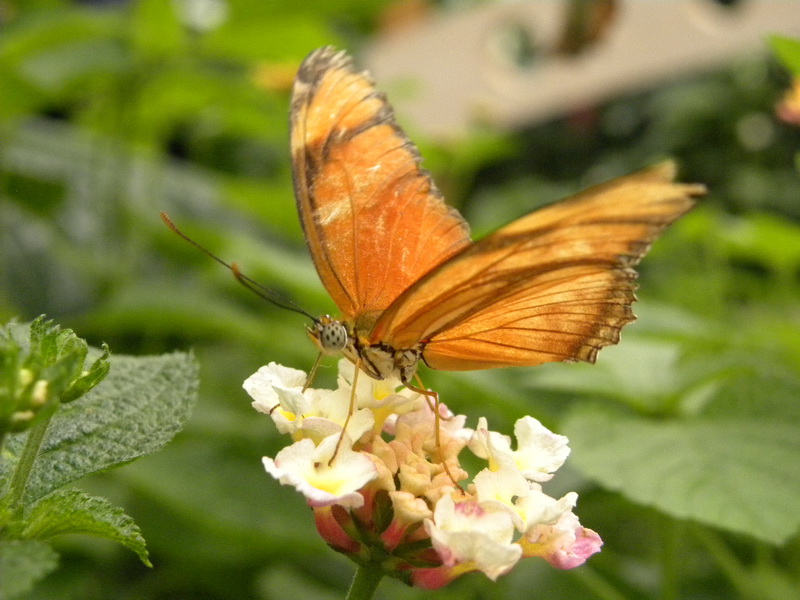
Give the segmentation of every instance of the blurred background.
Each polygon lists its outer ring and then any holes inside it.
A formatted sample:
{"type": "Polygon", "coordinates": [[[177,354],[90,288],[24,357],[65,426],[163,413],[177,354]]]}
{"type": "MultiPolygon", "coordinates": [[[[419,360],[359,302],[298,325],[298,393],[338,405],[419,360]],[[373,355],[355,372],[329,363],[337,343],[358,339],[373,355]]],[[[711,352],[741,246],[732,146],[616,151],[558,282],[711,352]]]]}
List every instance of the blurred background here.
{"type": "MultiPolygon", "coordinates": [[[[799,450],[789,434],[768,442],[771,424],[800,433],[800,130],[784,100],[792,77],[770,53],[767,34],[800,35],[800,5],[794,2],[700,0],[656,3],[613,1],[534,2],[319,0],[292,2],[253,0],[0,0],[0,318],[29,320],[43,313],[97,345],[106,341],[115,353],[140,355],[192,348],[201,364],[200,402],[186,430],[160,453],[86,481],[83,487],[122,504],[142,529],[155,567],[148,570],[125,548],[80,537],[59,539],[61,566],[30,598],[191,598],[343,598],[354,567],[324,545],[300,496],[267,478],[260,461],[284,445],[268,418],[253,411],[240,383],[269,360],[308,370],[316,357],[301,320],[242,290],[228,272],[168,231],[157,214],[164,209],[184,231],[254,279],[291,297],[312,314],[336,312],[313,271],[295,211],[287,140],[289,88],[302,58],[326,43],[350,50],[386,92],[448,201],[466,215],[475,237],[585,186],[674,156],[681,165],[681,180],[706,183],[710,196],[661,238],[640,268],[639,321],[625,329],[622,345],[602,351],[597,365],[561,365],[472,373],[423,373],[424,381],[473,424],[484,414],[493,428],[510,434],[515,420],[529,413],[572,440],[573,455],[548,492],[578,491],[581,523],[600,532],[606,547],[579,570],[562,572],[529,560],[495,584],[474,573],[435,593],[440,598],[800,598],[799,461],[777,460],[799,450]],[[658,450],[647,443],[664,434],[658,450]]],[[[432,595],[384,580],[379,598],[426,598],[432,595]]],[[[336,368],[330,360],[318,384],[332,383],[336,368]]]]}

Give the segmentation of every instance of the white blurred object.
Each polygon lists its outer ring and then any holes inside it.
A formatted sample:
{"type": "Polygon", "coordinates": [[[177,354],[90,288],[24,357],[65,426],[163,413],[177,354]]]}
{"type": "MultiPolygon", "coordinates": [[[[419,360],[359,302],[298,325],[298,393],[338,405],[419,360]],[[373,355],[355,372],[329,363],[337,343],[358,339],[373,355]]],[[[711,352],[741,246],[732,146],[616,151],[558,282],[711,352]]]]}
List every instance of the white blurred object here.
{"type": "Polygon", "coordinates": [[[713,0],[618,1],[613,19],[601,39],[573,57],[553,51],[563,33],[567,3],[562,0],[537,0],[525,2],[496,2],[465,11],[440,13],[426,20],[377,37],[362,55],[362,61],[404,118],[434,137],[459,137],[477,120],[503,127],[512,127],[541,120],[594,104],[621,94],[641,89],[672,77],[725,64],[738,56],[766,52],[767,34],[800,35],[800,3],[796,0],[742,0],[729,7],[713,0]],[[517,63],[504,48],[504,39],[518,35],[530,40],[535,53],[529,65],[517,63]]]}
{"type": "Polygon", "coordinates": [[[223,24],[228,17],[229,11],[227,0],[173,0],[173,5],[180,19],[185,26],[198,32],[207,32],[216,29],[223,24]]]}

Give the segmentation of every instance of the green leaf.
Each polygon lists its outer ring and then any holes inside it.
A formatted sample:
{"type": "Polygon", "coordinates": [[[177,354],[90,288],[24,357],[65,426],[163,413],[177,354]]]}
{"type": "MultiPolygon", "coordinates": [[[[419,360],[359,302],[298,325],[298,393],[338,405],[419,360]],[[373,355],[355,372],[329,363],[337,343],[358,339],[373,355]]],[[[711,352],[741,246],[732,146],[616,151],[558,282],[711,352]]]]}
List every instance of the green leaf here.
{"type": "Polygon", "coordinates": [[[0,114],[5,120],[21,115],[27,115],[36,112],[43,103],[43,96],[34,86],[8,65],[0,63],[0,87],[4,92],[0,97],[0,114]]]}
{"type": "Polygon", "coordinates": [[[573,365],[568,369],[559,368],[555,365],[535,370],[525,374],[533,386],[569,394],[595,398],[605,397],[620,401],[640,411],[661,412],[671,403],[671,398],[687,386],[686,375],[680,368],[682,347],[677,343],[663,339],[629,335],[623,344],[604,349],[596,365],[573,365]]]}
{"type": "Polygon", "coordinates": [[[70,86],[86,85],[87,79],[98,77],[99,73],[120,71],[125,65],[125,58],[118,43],[112,39],[98,39],[64,44],[28,59],[25,64],[23,73],[28,81],[34,83],[41,91],[56,94],[67,91],[70,86]]]}
{"type": "Polygon", "coordinates": [[[79,378],[73,381],[61,397],[61,402],[66,403],[70,402],[84,395],[105,379],[110,370],[109,356],[110,352],[108,346],[103,344],[103,354],[96,360],[92,364],[89,369],[82,373],[79,378]]]}
{"type": "MultiPolygon", "coordinates": [[[[28,503],[39,499],[55,490],[84,476],[131,460],[158,450],[178,432],[189,415],[196,396],[197,366],[191,354],[175,353],[167,355],[148,357],[115,356],[111,358],[112,367],[109,376],[87,395],[61,408],[53,417],[40,453],[29,479],[25,499],[28,503]]],[[[19,454],[25,436],[17,436],[9,441],[8,450],[13,457],[19,454]]],[[[12,460],[0,464],[0,479],[14,465],[12,460]]]]}
{"type": "Polygon", "coordinates": [[[775,35],[769,37],[769,42],[772,47],[773,51],[786,67],[795,75],[800,75],[800,39],[791,38],[775,35]]]}
{"type": "Polygon", "coordinates": [[[719,247],[736,259],[756,262],[787,276],[792,277],[800,265],[800,226],[788,219],[768,214],[752,214],[746,219],[730,220],[728,227],[716,233],[720,241],[719,247]]]}
{"type": "Polygon", "coordinates": [[[147,58],[169,57],[179,53],[184,40],[184,33],[177,15],[177,3],[154,0],[143,0],[132,5],[133,13],[131,21],[132,29],[132,39],[138,53],[147,58]]]}
{"type": "Polygon", "coordinates": [[[3,62],[23,70],[32,58],[67,46],[87,43],[112,37],[123,23],[118,13],[80,8],[62,10],[37,11],[34,18],[20,20],[8,27],[0,41],[0,58],[3,62]]]}
{"type": "Polygon", "coordinates": [[[717,527],[746,534],[774,544],[784,543],[800,526],[800,513],[797,509],[797,499],[800,495],[800,440],[796,424],[778,420],[744,418],[718,419],[703,418],[662,422],[613,412],[604,407],[594,406],[574,411],[564,423],[563,432],[570,437],[573,453],[570,463],[605,488],[618,491],[634,501],[657,508],[677,518],[694,520],[717,527]]]}
{"type": "Polygon", "coordinates": [[[33,585],[55,569],[58,563],[58,556],[47,543],[34,540],[0,540],[0,585],[0,600],[8,600],[29,591],[33,585]]]}
{"type": "Polygon", "coordinates": [[[85,534],[98,536],[119,542],[135,552],[146,566],[152,566],[149,560],[144,540],[138,527],[122,509],[114,506],[107,499],[90,496],[79,490],[57,490],[36,503],[27,517],[21,537],[43,540],[62,534],[85,534]]]}

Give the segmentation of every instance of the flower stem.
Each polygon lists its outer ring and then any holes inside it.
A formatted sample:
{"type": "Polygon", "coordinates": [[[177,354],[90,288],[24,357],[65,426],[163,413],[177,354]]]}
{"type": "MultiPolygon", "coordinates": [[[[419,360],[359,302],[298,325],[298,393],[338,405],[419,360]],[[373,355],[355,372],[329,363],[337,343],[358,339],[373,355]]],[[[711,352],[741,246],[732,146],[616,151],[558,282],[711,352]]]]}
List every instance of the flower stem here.
{"type": "Polygon", "coordinates": [[[751,575],[731,548],[724,543],[719,536],[702,526],[692,527],[692,536],[704,546],[706,551],[716,562],[722,572],[743,597],[754,594],[758,584],[754,581],[751,575]]]}
{"type": "Polygon", "coordinates": [[[11,480],[9,490],[8,505],[12,511],[20,510],[22,501],[33,467],[46,433],[50,421],[50,417],[29,429],[28,436],[11,480]]]}
{"type": "Polygon", "coordinates": [[[358,566],[346,598],[346,600],[370,600],[374,595],[383,576],[382,570],[376,566],[362,565],[358,566]]]}

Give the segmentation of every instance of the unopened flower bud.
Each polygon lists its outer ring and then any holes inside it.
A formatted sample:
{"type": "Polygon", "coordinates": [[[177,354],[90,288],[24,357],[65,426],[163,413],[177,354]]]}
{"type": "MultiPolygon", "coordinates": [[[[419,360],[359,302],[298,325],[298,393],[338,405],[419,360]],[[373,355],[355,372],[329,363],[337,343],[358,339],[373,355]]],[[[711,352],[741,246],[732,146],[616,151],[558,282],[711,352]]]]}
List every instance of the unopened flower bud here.
{"type": "Polygon", "coordinates": [[[30,406],[34,408],[40,408],[46,404],[49,397],[49,381],[45,380],[38,380],[34,385],[31,393],[30,402],[30,406]]]}
{"type": "Polygon", "coordinates": [[[31,410],[26,410],[24,411],[17,411],[13,413],[10,418],[10,427],[12,431],[18,431],[25,428],[35,417],[35,412],[31,410]]]}
{"type": "Polygon", "coordinates": [[[34,374],[32,370],[25,368],[21,368],[18,373],[18,389],[23,390],[32,382],[34,378],[34,374]]]}

